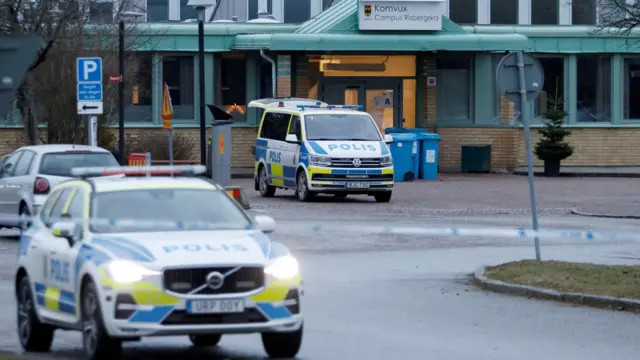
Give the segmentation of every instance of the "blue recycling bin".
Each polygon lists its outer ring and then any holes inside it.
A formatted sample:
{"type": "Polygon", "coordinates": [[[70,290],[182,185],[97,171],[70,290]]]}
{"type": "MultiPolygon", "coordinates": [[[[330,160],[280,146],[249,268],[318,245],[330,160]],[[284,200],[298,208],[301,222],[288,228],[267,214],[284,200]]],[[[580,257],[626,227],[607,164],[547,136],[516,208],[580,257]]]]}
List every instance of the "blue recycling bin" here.
{"type": "Polygon", "coordinates": [[[386,134],[403,134],[407,133],[411,134],[415,134],[419,143],[419,150],[418,167],[419,165],[418,176],[421,179],[425,179],[430,180],[437,179],[438,173],[439,143],[441,138],[438,134],[432,133],[425,129],[417,128],[410,128],[393,127],[384,129],[386,134]]]}
{"type": "Polygon", "coordinates": [[[394,181],[399,182],[415,180],[419,174],[419,153],[420,147],[417,135],[409,133],[391,133],[393,140],[390,146],[394,164],[394,181]]]}

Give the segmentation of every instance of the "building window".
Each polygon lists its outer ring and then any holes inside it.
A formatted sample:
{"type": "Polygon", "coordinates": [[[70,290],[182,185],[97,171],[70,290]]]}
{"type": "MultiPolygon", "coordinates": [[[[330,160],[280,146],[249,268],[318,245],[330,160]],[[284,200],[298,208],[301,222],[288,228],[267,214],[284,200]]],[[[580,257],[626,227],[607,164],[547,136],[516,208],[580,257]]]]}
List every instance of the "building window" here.
{"type": "Polygon", "coordinates": [[[113,2],[109,1],[96,1],[89,4],[89,22],[96,24],[107,24],[113,22],[113,15],[114,6],[113,2]]]}
{"type": "Polygon", "coordinates": [[[272,85],[273,84],[272,71],[272,64],[265,60],[261,58],[259,74],[260,80],[260,98],[267,98],[274,97],[272,85]]]}
{"type": "Polygon", "coordinates": [[[221,70],[220,92],[221,96],[221,102],[224,110],[233,116],[233,121],[240,122],[246,121],[247,89],[246,85],[247,77],[247,58],[245,53],[231,53],[229,54],[222,54],[220,62],[221,70]]]}
{"type": "Polygon", "coordinates": [[[597,17],[597,8],[598,0],[572,0],[572,25],[595,25],[597,17]]]}
{"type": "Polygon", "coordinates": [[[311,0],[283,0],[284,8],[284,23],[302,23],[310,19],[311,5],[311,0]]]}
{"type": "Polygon", "coordinates": [[[490,0],[490,20],[491,24],[503,25],[518,24],[518,4],[519,0],[490,0]]]}
{"type": "Polygon", "coordinates": [[[138,52],[132,60],[128,61],[128,64],[125,75],[125,94],[128,98],[127,106],[125,108],[125,122],[153,122],[152,99],[152,76],[153,62],[151,53],[146,53],[138,52]]]}
{"type": "Polygon", "coordinates": [[[563,108],[564,104],[564,59],[556,57],[539,57],[538,59],[541,64],[544,71],[544,85],[542,90],[534,105],[534,114],[536,118],[543,117],[549,107],[555,106],[558,107],[563,108]]]}
{"type": "Polygon", "coordinates": [[[472,56],[464,53],[453,53],[449,54],[442,54],[438,56],[436,63],[437,75],[437,96],[438,122],[469,122],[471,119],[471,89],[473,85],[471,80],[472,56]]]}
{"type": "Polygon", "coordinates": [[[323,5],[322,9],[325,10],[331,6],[337,4],[337,3],[342,0],[322,0],[322,5],[323,5]]]}
{"type": "Polygon", "coordinates": [[[477,24],[477,14],[478,12],[477,5],[478,0],[449,0],[449,18],[456,23],[463,24],[477,24]]]}
{"type": "Polygon", "coordinates": [[[578,55],[577,60],[577,122],[611,122],[611,56],[578,55]]]}
{"type": "Polygon", "coordinates": [[[180,20],[183,21],[191,19],[198,19],[198,10],[191,6],[188,6],[188,0],[180,0],[180,20]]]}
{"type": "Polygon", "coordinates": [[[624,94],[625,98],[624,105],[624,119],[631,120],[640,120],[640,102],[636,101],[640,98],[640,58],[628,58],[624,60],[624,94]]]}
{"type": "Polygon", "coordinates": [[[194,56],[167,56],[163,58],[163,81],[167,84],[173,105],[174,119],[194,119],[194,80],[195,76],[194,69],[194,56]]]}
{"type": "Polygon", "coordinates": [[[540,25],[553,25],[559,23],[559,0],[535,0],[531,2],[531,24],[540,25]]]}
{"type": "MultiPolygon", "coordinates": [[[[627,4],[622,0],[591,0],[597,2],[598,12],[598,20],[600,24],[606,26],[627,28],[628,24],[624,23],[628,14],[627,13],[627,4]]],[[[638,2],[636,1],[636,5],[631,6],[637,6],[638,2]]],[[[636,9],[631,11],[637,11],[636,9]]]]}
{"type": "Polygon", "coordinates": [[[169,0],[147,0],[147,22],[154,22],[167,21],[169,18],[169,0]]]}
{"type": "MultiPolygon", "coordinates": [[[[252,20],[258,18],[258,10],[259,12],[258,4],[260,0],[248,0],[248,20],[252,20]]],[[[273,14],[272,2],[274,2],[271,0],[267,0],[267,10],[269,14],[273,14]]]]}

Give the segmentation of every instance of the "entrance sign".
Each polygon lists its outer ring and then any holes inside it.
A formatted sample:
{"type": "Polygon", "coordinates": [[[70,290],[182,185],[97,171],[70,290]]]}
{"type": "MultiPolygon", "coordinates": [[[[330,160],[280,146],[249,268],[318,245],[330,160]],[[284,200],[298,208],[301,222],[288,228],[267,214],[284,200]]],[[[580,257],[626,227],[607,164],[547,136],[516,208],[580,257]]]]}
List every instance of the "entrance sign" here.
{"type": "Polygon", "coordinates": [[[413,31],[427,31],[442,30],[442,16],[446,12],[447,0],[359,0],[358,7],[358,24],[360,30],[413,31]]]}

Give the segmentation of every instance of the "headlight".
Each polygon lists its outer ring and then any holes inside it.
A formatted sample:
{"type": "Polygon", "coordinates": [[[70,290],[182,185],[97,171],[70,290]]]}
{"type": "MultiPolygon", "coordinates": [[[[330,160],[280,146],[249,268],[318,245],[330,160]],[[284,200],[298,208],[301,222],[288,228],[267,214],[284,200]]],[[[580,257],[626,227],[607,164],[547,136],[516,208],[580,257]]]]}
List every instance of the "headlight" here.
{"type": "Polygon", "coordinates": [[[392,156],[388,155],[390,156],[385,156],[380,158],[380,166],[385,167],[392,166],[393,164],[392,156]]]}
{"type": "Polygon", "coordinates": [[[323,156],[311,155],[309,157],[309,161],[310,165],[323,166],[331,166],[331,158],[323,156]]]}
{"type": "Polygon", "coordinates": [[[297,260],[293,257],[289,255],[285,255],[285,256],[275,259],[273,263],[265,268],[264,272],[268,275],[272,275],[278,279],[291,279],[299,274],[299,268],[297,260]]]}
{"type": "Polygon", "coordinates": [[[134,262],[125,260],[113,260],[108,264],[106,268],[111,279],[119,283],[131,283],[141,281],[143,278],[161,274],[159,272],[148,269],[134,262]]]}

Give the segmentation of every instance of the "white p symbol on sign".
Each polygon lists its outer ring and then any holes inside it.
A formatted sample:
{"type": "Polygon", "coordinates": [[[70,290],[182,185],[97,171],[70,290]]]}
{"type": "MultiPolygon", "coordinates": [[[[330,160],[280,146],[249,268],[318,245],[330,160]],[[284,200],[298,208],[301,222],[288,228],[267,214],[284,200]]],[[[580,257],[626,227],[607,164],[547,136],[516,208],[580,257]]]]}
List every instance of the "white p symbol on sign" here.
{"type": "Polygon", "coordinates": [[[85,80],[90,78],[89,74],[97,70],[97,63],[94,61],[84,61],[83,64],[83,79],[85,79],[85,80]]]}

